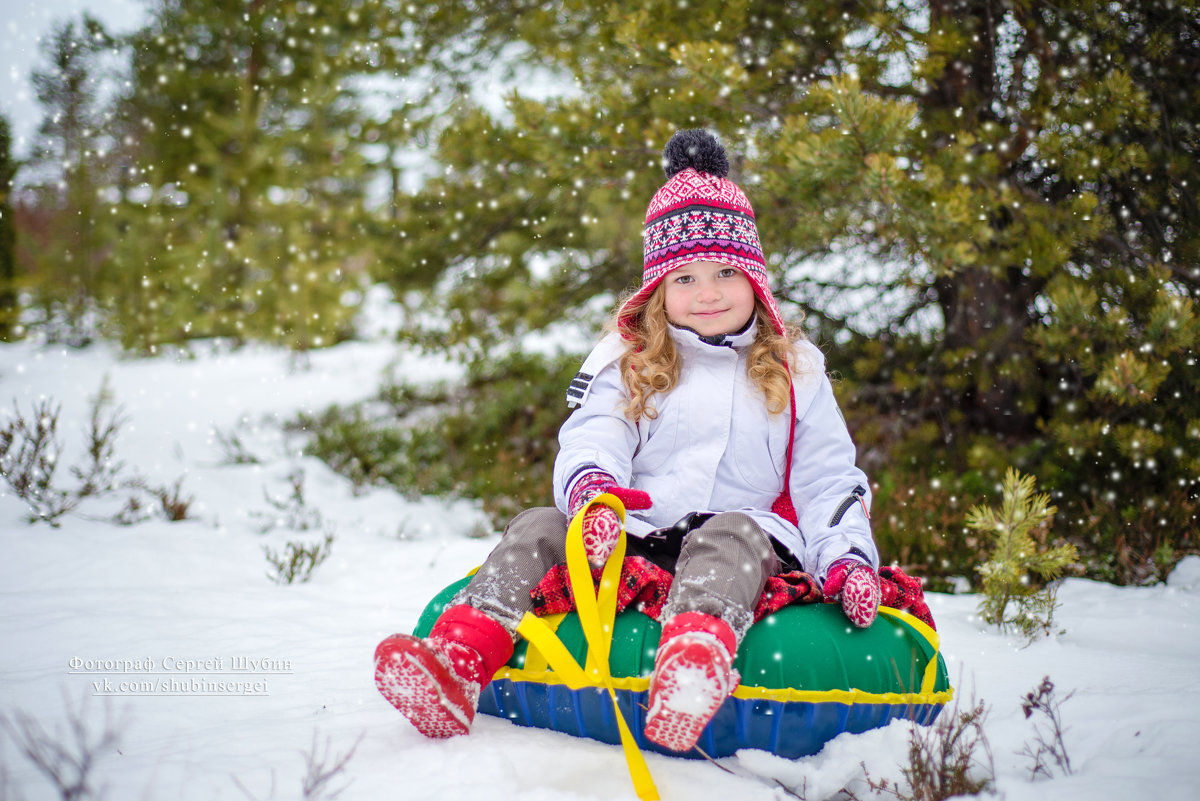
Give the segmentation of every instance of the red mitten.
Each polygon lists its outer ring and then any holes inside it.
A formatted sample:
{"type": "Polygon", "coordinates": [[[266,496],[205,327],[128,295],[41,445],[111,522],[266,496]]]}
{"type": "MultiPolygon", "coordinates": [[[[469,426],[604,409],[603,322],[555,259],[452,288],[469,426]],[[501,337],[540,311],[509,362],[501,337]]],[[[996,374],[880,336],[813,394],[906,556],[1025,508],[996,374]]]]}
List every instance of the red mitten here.
{"type": "Polygon", "coordinates": [[[830,569],[824,585],[823,591],[827,599],[839,599],[846,617],[859,628],[868,628],[876,617],[881,598],[881,589],[878,575],[870,566],[852,559],[843,559],[836,562],[830,569]]]}
{"type": "MultiPolygon", "coordinates": [[[[615,548],[621,533],[620,518],[612,508],[606,505],[598,504],[588,509],[582,522],[583,540],[590,564],[595,567],[604,565],[615,548]]],[[[618,486],[609,474],[599,471],[586,474],[578,479],[571,489],[569,505],[572,516],[600,494],[611,494],[618,498],[627,509],[636,510],[650,508],[651,500],[647,492],[618,486]]]]}
{"type": "Polygon", "coordinates": [[[598,503],[587,509],[582,522],[582,537],[589,563],[594,567],[599,567],[605,564],[619,541],[621,530],[621,522],[616,512],[609,506],[598,503]]]}
{"type": "Polygon", "coordinates": [[[652,507],[652,500],[646,491],[612,485],[605,491],[609,494],[612,494],[620,500],[627,510],[644,510],[652,507]]]}

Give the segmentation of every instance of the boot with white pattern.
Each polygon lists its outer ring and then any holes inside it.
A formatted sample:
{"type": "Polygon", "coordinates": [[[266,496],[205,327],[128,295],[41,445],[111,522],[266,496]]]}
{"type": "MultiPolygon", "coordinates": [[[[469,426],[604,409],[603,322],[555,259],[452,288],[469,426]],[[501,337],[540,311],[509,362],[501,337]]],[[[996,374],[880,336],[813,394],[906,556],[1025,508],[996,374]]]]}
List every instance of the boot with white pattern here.
{"type": "Polygon", "coordinates": [[[738,683],[739,677],[732,667],[732,655],[736,647],[736,639],[731,628],[722,620],[702,613],[690,612],[677,615],[664,624],[650,685],[648,714],[644,733],[650,741],[676,752],[689,751],[694,747],[711,719],[738,683]]]}
{"type": "Polygon", "coordinates": [[[380,693],[426,737],[445,738],[468,733],[474,718],[481,688],[512,655],[513,637],[497,622],[470,606],[460,605],[446,608],[427,639],[404,634],[392,635],[381,642],[375,652],[375,681],[380,693]]]}

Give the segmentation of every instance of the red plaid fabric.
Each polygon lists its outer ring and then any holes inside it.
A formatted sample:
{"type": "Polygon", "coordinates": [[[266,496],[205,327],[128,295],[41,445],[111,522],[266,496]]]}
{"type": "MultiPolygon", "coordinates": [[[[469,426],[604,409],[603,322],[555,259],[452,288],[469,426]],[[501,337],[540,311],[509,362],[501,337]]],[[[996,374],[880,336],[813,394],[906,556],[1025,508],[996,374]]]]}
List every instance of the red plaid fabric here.
{"type": "MultiPolygon", "coordinates": [[[[656,619],[660,617],[673,577],[670,572],[641,557],[629,557],[624,562],[618,590],[617,611],[632,608],[656,619]]],[[[800,571],[793,571],[770,578],[755,608],[755,622],[793,603],[818,603],[826,601],[814,577],[800,571]]],[[[924,599],[921,579],[906,575],[897,567],[884,567],[879,572],[883,605],[906,611],[932,628],[936,626],[924,599]]],[[[534,615],[543,616],[574,611],[575,606],[566,565],[558,565],[551,569],[531,593],[534,615]]],[[[593,581],[599,583],[602,569],[596,567],[593,571],[593,581]]]]}
{"type": "MultiPolygon", "coordinates": [[[[618,589],[618,611],[633,608],[657,619],[665,603],[673,575],[646,559],[636,556],[625,559],[618,589]]],[[[573,611],[575,604],[566,565],[555,565],[531,592],[533,603],[533,613],[538,616],[545,616],[573,611]]],[[[593,582],[598,585],[603,568],[592,568],[593,582]]]]}
{"type": "Polygon", "coordinates": [[[924,600],[923,583],[920,578],[906,575],[898,567],[882,567],[879,572],[881,591],[881,605],[904,610],[936,630],[932,614],[924,600]]]}

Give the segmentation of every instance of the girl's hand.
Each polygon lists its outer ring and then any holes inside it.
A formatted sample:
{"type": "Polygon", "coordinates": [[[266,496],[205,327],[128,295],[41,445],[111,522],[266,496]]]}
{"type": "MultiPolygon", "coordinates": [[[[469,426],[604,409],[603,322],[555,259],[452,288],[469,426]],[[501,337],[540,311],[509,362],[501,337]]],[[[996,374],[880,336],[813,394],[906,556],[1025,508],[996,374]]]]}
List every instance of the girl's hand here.
{"type": "Polygon", "coordinates": [[[881,590],[878,574],[870,566],[853,559],[843,559],[834,563],[827,576],[823,591],[827,599],[840,599],[843,610],[849,620],[860,628],[868,628],[876,617],[881,597],[881,590]]]}
{"type": "Polygon", "coordinates": [[[586,512],[582,522],[582,531],[583,541],[589,564],[593,567],[602,567],[608,560],[619,541],[621,530],[621,524],[617,513],[609,506],[597,503],[586,512]]]}
{"type": "MultiPolygon", "coordinates": [[[[605,564],[618,543],[621,532],[621,523],[616,511],[607,505],[597,504],[588,509],[582,522],[583,540],[590,564],[595,568],[605,564]]],[[[643,491],[618,486],[608,474],[598,471],[582,476],[571,490],[570,509],[572,516],[600,494],[612,494],[620,500],[627,509],[635,510],[649,508],[651,501],[649,495],[643,491]]]]}
{"type": "Polygon", "coordinates": [[[652,501],[648,493],[644,491],[619,486],[609,474],[599,471],[584,474],[577,480],[571,489],[569,500],[569,512],[572,517],[589,502],[600,494],[612,494],[620,500],[627,510],[642,510],[650,508],[652,501]]]}

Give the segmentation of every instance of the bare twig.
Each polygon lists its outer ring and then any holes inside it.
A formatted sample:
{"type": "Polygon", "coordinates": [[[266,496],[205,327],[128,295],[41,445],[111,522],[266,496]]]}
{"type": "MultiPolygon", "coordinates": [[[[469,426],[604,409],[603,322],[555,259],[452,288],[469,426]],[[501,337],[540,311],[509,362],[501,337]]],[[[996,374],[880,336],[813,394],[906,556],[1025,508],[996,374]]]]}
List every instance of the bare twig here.
{"type": "Polygon", "coordinates": [[[23,756],[55,787],[62,801],[76,801],[99,797],[92,785],[94,770],[98,761],[112,751],[116,752],[124,720],[113,720],[110,706],[106,704],[100,733],[94,733],[87,719],[86,696],[77,708],[68,701],[66,708],[66,731],[57,725],[53,733],[47,732],[37,720],[21,710],[0,717],[0,725],[23,756]]]}
{"type": "Polygon", "coordinates": [[[891,795],[900,801],[939,801],[961,795],[975,795],[989,789],[994,781],[994,761],[983,726],[987,713],[986,704],[972,700],[972,708],[960,712],[957,700],[951,709],[945,711],[937,723],[930,727],[914,726],[910,735],[908,764],[902,767],[903,783],[883,779],[876,781],[867,776],[867,784],[874,793],[891,795]]]}
{"type": "Polygon", "coordinates": [[[317,734],[314,730],[311,751],[302,752],[306,762],[306,773],[302,782],[303,800],[308,801],[322,801],[326,799],[335,799],[349,786],[349,782],[335,790],[331,789],[331,785],[335,778],[344,773],[346,767],[365,735],[360,735],[351,748],[343,754],[331,756],[331,738],[326,738],[323,749],[319,749],[317,734]]]}
{"type": "Polygon", "coordinates": [[[1054,774],[1051,762],[1066,775],[1071,775],[1073,771],[1063,737],[1066,730],[1062,723],[1060,707],[1073,696],[1073,691],[1061,699],[1054,698],[1055,686],[1047,675],[1038,687],[1024,696],[1021,705],[1027,720],[1036,712],[1042,713],[1048,721],[1048,726],[1044,727],[1035,724],[1036,741],[1033,745],[1026,743],[1020,753],[1032,759],[1031,778],[1041,776],[1052,778],[1054,774]]]}
{"type": "Polygon", "coordinates": [[[799,792],[790,787],[777,778],[751,773],[747,774],[736,772],[708,754],[698,745],[693,749],[707,761],[719,769],[731,775],[741,777],[749,777],[770,782],[789,796],[806,801],[807,779],[803,782],[799,792]]]}
{"type": "MultiPolygon", "coordinates": [[[[318,733],[314,729],[311,750],[300,751],[305,761],[306,771],[301,780],[301,798],[305,801],[335,801],[350,785],[350,781],[334,790],[331,785],[338,777],[344,775],[346,767],[366,734],[361,734],[350,749],[346,752],[332,755],[331,738],[327,738],[322,746],[319,742],[318,733]]],[[[260,799],[245,786],[237,776],[231,776],[232,783],[251,801],[266,801],[260,799]]],[[[276,774],[272,769],[270,789],[266,799],[274,799],[276,792],[276,774]]]]}
{"type": "MultiPolygon", "coordinates": [[[[249,790],[240,780],[236,775],[231,775],[231,779],[236,787],[251,801],[262,801],[249,790]]],[[[276,784],[276,777],[275,770],[271,769],[271,782],[269,795],[265,798],[270,799],[275,796],[276,784]]]]}

